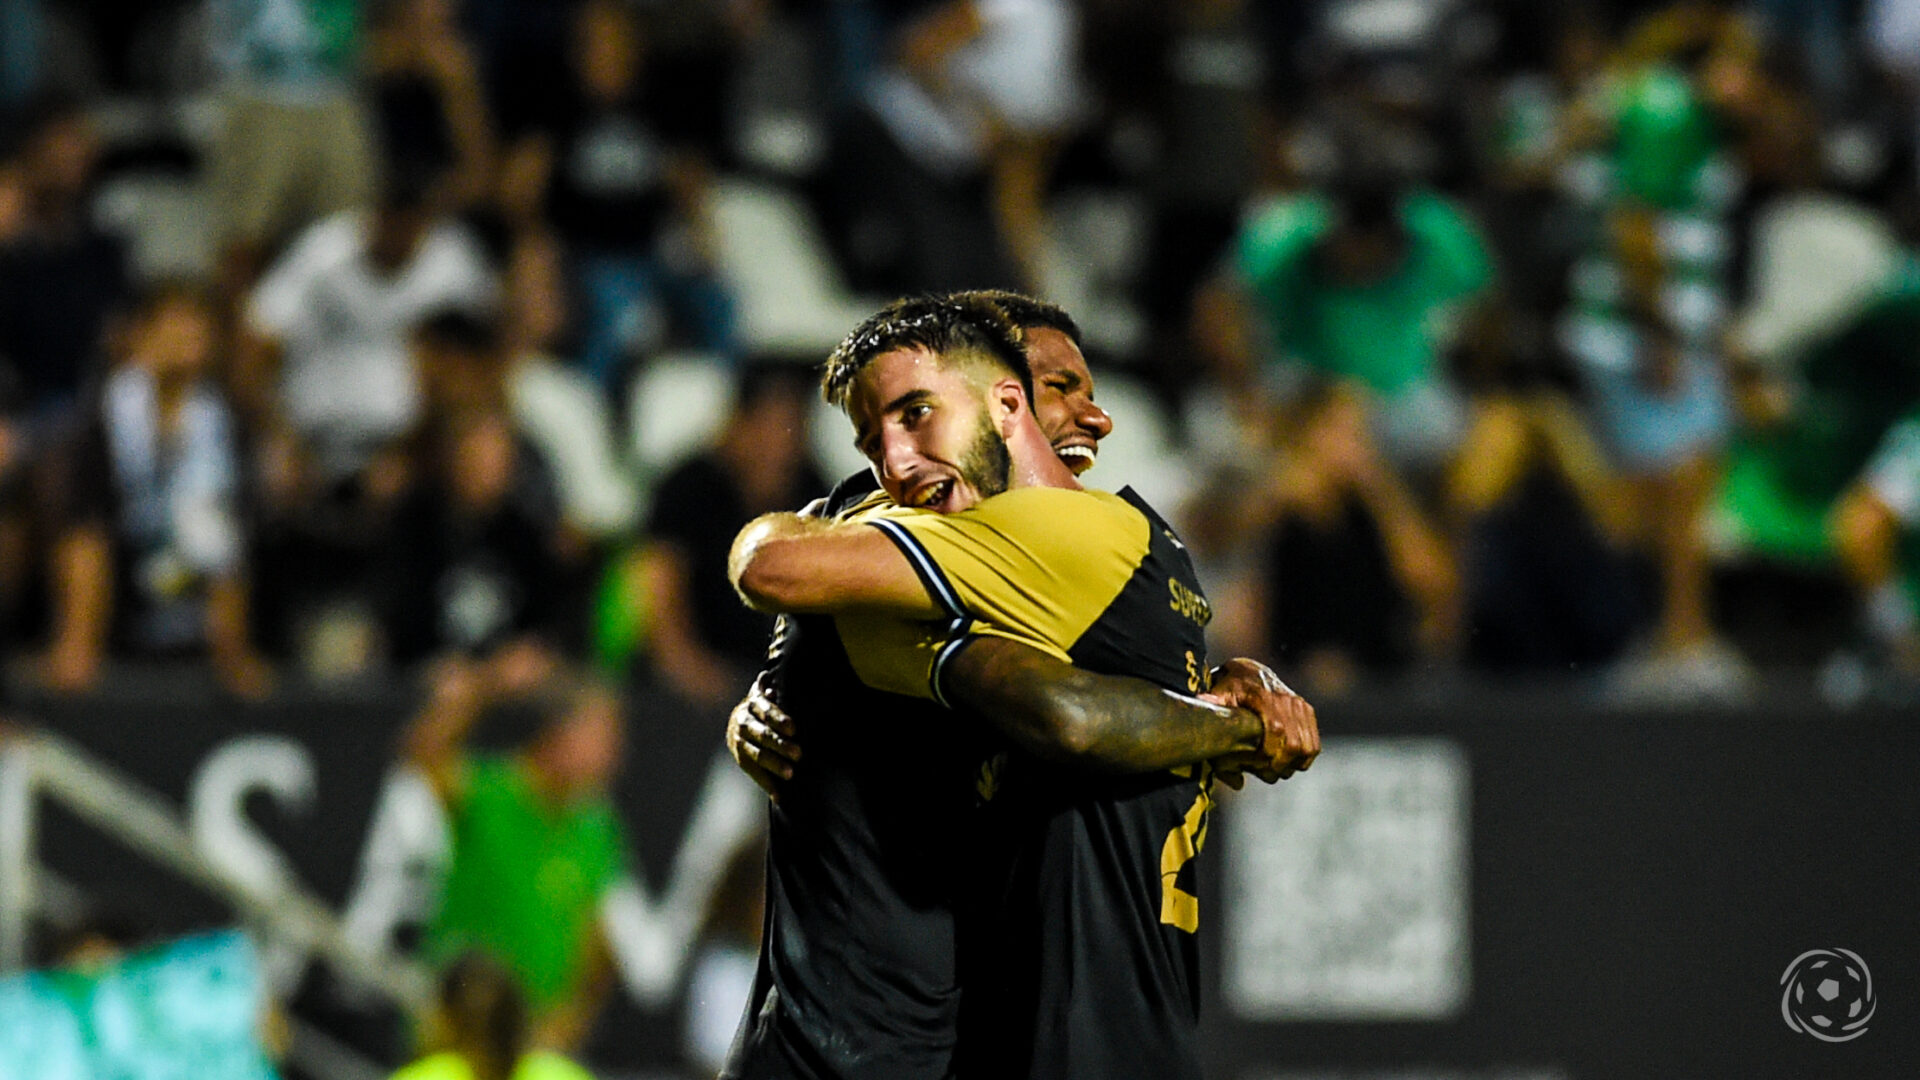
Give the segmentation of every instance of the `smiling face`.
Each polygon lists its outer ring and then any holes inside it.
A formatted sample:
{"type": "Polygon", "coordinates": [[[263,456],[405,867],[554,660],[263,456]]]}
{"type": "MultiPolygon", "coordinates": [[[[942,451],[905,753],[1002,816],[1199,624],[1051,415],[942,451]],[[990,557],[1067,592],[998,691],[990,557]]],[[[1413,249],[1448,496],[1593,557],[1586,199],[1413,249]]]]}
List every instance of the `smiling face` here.
{"type": "MultiPolygon", "coordinates": [[[[893,349],[869,362],[854,382],[846,404],[860,450],[870,461],[883,488],[897,504],[945,513],[960,511],[1008,487],[1011,459],[996,419],[1010,407],[999,390],[1005,382],[1019,383],[1011,376],[988,385],[962,365],[944,364],[923,348],[893,349]]],[[[1010,399],[1024,408],[1021,396],[1016,393],[1010,399]]]]}
{"type": "Polygon", "coordinates": [[[1078,476],[1094,466],[1098,442],[1112,431],[1112,418],[1094,402],[1093,378],[1082,351],[1066,333],[1049,327],[1030,327],[1025,330],[1025,351],[1031,370],[1034,387],[1034,413],[1054,452],[1078,476]]]}

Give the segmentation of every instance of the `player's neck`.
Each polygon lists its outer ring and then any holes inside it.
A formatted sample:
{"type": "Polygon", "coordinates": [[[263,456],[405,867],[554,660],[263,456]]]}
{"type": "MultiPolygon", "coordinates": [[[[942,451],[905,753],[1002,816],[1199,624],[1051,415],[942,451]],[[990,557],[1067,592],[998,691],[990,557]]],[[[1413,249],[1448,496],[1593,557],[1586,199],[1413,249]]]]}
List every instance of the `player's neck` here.
{"type": "Polygon", "coordinates": [[[1023,424],[1010,434],[1007,444],[1012,466],[1009,477],[1009,489],[1044,487],[1078,490],[1081,486],[1069,467],[1056,455],[1050,443],[1035,424],[1023,424]]]}

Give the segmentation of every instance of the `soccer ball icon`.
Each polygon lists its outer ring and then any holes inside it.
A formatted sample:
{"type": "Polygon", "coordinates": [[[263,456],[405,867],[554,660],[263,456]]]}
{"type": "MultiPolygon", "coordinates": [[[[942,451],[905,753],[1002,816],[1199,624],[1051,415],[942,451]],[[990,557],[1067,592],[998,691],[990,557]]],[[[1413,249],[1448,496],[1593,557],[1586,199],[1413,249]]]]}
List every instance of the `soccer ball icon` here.
{"type": "Polygon", "coordinates": [[[1781,980],[1783,985],[1782,1012],[1788,1027],[1828,1042],[1848,1041],[1864,1033],[1875,1007],[1871,975],[1861,957],[1848,950],[1815,949],[1801,955],[1789,965],[1781,980]]]}

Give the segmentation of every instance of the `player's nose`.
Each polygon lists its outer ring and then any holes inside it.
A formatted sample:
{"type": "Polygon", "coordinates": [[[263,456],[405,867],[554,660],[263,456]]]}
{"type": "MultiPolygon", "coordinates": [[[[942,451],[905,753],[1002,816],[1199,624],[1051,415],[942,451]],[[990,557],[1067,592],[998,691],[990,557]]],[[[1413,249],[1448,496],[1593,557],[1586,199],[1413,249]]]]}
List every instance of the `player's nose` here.
{"type": "Polygon", "coordinates": [[[882,482],[903,482],[911,477],[920,460],[916,451],[908,440],[896,438],[883,438],[878,463],[882,482]]]}
{"type": "Polygon", "coordinates": [[[1077,425],[1088,432],[1097,440],[1103,439],[1111,432],[1113,424],[1111,417],[1103,408],[1089,400],[1084,403],[1084,407],[1080,409],[1076,417],[1077,425]]]}

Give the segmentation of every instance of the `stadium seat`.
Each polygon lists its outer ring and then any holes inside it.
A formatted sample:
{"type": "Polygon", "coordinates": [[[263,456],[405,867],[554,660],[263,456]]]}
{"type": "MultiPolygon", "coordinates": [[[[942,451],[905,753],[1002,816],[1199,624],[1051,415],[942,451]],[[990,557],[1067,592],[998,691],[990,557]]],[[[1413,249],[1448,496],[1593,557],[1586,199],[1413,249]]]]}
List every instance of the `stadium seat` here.
{"type": "Polygon", "coordinates": [[[130,240],[132,272],[141,281],[167,277],[211,278],[215,268],[215,211],[202,184],[192,179],[153,173],[121,174],[101,184],[97,211],[106,225],[130,240]]]}
{"type": "Polygon", "coordinates": [[[883,305],[887,298],[857,296],[846,288],[806,205],[798,196],[775,185],[739,178],[723,178],[714,185],[713,214],[717,236],[719,273],[737,298],[742,345],[747,353],[822,357],[859,321],[883,305]]]}
{"type": "Polygon", "coordinates": [[[631,456],[644,475],[654,478],[686,457],[705,448],[724,423],[732,403],[733,376],[728,366],[714,355],[695,351],[660,354],[640,369],[630,384],[629,429],[631,456]]]}

